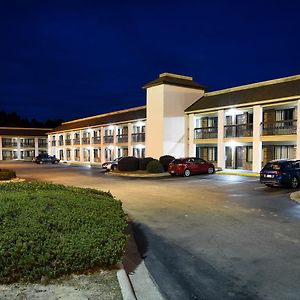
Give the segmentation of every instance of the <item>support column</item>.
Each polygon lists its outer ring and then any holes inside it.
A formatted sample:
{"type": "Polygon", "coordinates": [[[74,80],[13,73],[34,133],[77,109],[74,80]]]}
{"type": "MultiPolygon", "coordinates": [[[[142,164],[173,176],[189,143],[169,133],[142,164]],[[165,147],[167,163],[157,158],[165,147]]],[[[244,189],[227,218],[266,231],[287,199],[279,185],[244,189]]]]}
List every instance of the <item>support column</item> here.
{"type": "Polygon", "coordinates": [[[262,167],[262,143],[260,138],[261,136],[261,129],[262,115],[263,117],[262,111],[262,107],[258,105],[257,105],[253,107],[253,150],[252,171],[255,172],[260,172],[260,171],[262,167]]]}
{"type": "Polygon", "coordinates": [[[84,162],[84,154],[82,140],[83,134],[81,130],[79,131],[80,143],[80,162],[84,162]]]}
{"type": "Polygon", "coordinates": [[[297,103],[297,142],[296,155],[296,159],[300,159],[300,100],[298,100],[297,103]]]}
{"type": "Polygon", "coordinates": [[[105,161],[105,156],[104,141],[104,127],[101,127],[100,136],[100,145],[101,149],[100,152],[101,150],[100,155],[101,163],[104,163],[105,161]]]}
{"type": "Polygon", "coordinates": [[[188,156],[191,157],[195,157],[196,155],[196,146],[194,143],[194,139],[195,119],[195,115],[193,114],[189,114],[188,117],[188,156]]]}
{"type": "Polygon", "coordinates": [[[219,110],[218,113],[218,137],[217,156],[217,166],[223,169],[225,168],[225,155],[224,136],[224,110],[219,110]]]}
{"type": "Polygon", "coordinates": [[[117,159],[117,136],[116,136],[118,131],[117,130],[117,126],[114,126],[113,133],[113,138],[114,136],[113,143],[112,158],[113,161],[116,157],[117,159]]]}
{"type": "Polygon", "coordinates": [[[36,137],[34,138],[35,146],[35,157],[38,156],[39,152],[38,139],[38,137],[36,137]]]}
{"type": "Polygon", "coordinates": [[[132,123],[128,123],[128,156],[133,156],[132,141],[132,140],[133,124],[132,123]]]}
{"type": "Polygon", "coordinates": [[[17,159],[20,160],[21,158],[21,141],[19,137],[17,139],[17,159]]]}
{"type": "Polygon", "coordinates": [[[2,147],[2,138],[0,135],[0,160],[3,160],[3,156],[2,147]]]}

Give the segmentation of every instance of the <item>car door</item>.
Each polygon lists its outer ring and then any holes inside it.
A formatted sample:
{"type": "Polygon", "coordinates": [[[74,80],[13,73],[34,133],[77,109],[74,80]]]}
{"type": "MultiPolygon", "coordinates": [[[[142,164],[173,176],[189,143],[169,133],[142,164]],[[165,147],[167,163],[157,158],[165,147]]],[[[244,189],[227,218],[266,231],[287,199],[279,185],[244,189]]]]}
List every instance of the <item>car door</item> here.
{"type": "Polygon", "coordinates": [[[199,169],[199,173],[207,173],[208,171],[208,165],[206,161],[200,158],[199,159],[199,163],[198,161],[199,169]]]}
{"type": "Polygon", "coordinates": [[[187,169],[189,169],[193,175],[194,174],[198,172],[198,170],[197,163],[195,163],[195,158],[189,158],[187,161],[187,169]]]}

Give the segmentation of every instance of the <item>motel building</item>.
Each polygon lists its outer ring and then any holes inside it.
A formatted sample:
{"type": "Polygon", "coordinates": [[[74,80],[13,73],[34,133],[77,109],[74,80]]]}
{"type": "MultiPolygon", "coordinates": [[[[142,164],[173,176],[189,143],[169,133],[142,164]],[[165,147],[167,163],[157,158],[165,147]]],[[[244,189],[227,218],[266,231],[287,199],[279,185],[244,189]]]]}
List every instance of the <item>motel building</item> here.
{"type": "Polygon", "coordinates": [[[28,128],[6,127],[0,127],[0,160],[32,160],[36,156],[41,153],[47,153],[48,147],[47,133],[51,129],[39,128],[28,128]]]}
{"type": "Polygon", "coordinates": [[[158,158],[162,155],[168,154],[176,157],[195,156],[214,162],[216,166],[223,168],[252,170],[257,173],[268,160],[287,158],[300,158],[300,75],[293,76],[211,92],[206,92],[206,87],[194,81],[192,77],[168,73],[163,73],[155,80],[142,87],[146,90],[147,97],[145,106],[84,118],[63,123],[48,135],[49,143],[49,152],[66,162],[99,163],[122,156],[151,157],[158,158]]]}
{"type": "MultiPolygon", "coordinates": [[[[128,109],[65,122],[53,130],[48,131],[48,154],[57,156],[63,162],[73,162],[85,164],[99,164],[123,156],[149,157],[158,158],[162,155],[171,155],[175,157],[196,156],[213,162],[217,166],[223,168],[251,170],[258,173],[268,160],[287,158],[295,158],[300,159],[300,75],[293,76],[210,92],[201,84],[194,81],[192,77],[168,73],[164,73],[143,87],[146,91],[146,105],[128,109]]],[[[1,138],[0,159],[24,159],[47,149],[39,146],[39,136],[24,137],[18,133],[6,135],[1,138]],[[23,147],[27,144],[29,138],[31,149],[23,147]]]]}

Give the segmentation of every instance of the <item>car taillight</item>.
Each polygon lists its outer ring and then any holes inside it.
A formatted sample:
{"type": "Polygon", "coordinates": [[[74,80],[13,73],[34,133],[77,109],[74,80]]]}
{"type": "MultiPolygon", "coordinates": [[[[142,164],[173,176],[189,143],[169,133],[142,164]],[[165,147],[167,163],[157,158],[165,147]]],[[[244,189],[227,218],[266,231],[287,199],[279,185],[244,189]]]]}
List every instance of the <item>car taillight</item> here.
{"type": "Polygon", "coordinates": [[[276,171],[276,175],[281,175],[284,174],[280,171],[276,171]]]}

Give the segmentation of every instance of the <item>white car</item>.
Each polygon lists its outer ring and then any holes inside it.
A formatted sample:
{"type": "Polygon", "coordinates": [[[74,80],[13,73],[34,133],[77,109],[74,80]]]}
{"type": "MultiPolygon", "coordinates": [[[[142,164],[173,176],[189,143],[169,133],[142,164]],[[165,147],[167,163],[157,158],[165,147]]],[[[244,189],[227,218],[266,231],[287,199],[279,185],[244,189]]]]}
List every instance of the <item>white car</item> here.
{"type": "Polygon", "coordinates": [[[122,158],[123,157],[119,157],[117,158],[112,161],[108,161],[102,164],[102,168],[103,168],[107,170],[113,170],[111,171],[117,170],[118,166],[118,163],[122,158]]]}

